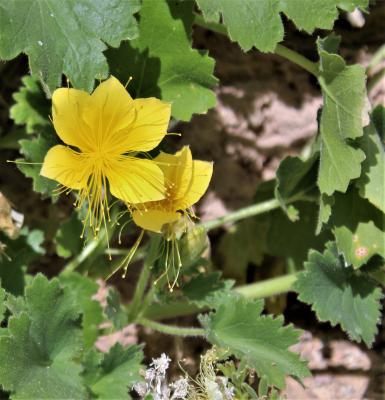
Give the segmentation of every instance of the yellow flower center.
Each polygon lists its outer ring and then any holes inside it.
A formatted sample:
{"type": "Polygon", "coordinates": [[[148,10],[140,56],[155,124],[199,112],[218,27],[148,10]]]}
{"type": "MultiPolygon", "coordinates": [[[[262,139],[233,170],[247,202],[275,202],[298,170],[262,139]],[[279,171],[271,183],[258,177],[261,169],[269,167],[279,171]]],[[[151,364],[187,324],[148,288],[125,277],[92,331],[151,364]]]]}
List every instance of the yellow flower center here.
{"type": "Polygon", "coordinates": [[[79,197],[76,203],[77,207],[81,208],[86,200],[89,204],[86,216],[84,220],[84,228],[87,224],[93,231],[95,236],[96,236],[102,224],[106,225],[107,221],[110,221],[109,208],[107,190],[107,180],[106,173],[115,157],[107,152],[99,151],[87,153],[81,153],[84,160],[85,169],[86,173],[89,172],[88,184],[79,191],[79,197]]]}

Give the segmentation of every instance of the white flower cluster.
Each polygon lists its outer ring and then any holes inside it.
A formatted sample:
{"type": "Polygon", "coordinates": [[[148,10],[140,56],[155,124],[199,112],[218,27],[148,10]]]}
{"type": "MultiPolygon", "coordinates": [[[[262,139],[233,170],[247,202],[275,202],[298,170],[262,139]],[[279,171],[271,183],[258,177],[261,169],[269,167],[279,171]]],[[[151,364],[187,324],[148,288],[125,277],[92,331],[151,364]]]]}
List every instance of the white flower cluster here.
{"type": "Polygon", "coordinates": [[[229,384],[228,378],[224,377],[216,377],[216,379],[214,380],[207,378],[205,379],[204,384],[205,389],[207,396],[209,400],[232,400],[234,397],[234,387],[229,384]]]}
{"type": "Polygon", "coordinates": [[[166,372],[169,368],[170,358],[164,353],[158,358],[152,360],[150,367],[145,372],[144,376],[145,382],[139,382],[134,385],[134,389],[142,399],[151,394],[153,400],[180,400],[187,399],[189,384],[187,378],[180,378],[169,385],[167,381],[166,372]]]}
{"type": "Polygon", "coordinates": [[[139,382],[134,385],[133,389],[137,392],[141,399],[145,399],[147,396],[151,396],[153,400],[234,400],[234,388],[227,377],[220,376],[216,376],[211,358],[213,351],[212,351],[202,358],[201,369],[196,381],[197,388],[190,384],[187,377],[180,378],[169,385],[166,375],[171,359],[164,353],[158,359],[152,359],[150,366],[144,373],[144,382],[139,382]]]}

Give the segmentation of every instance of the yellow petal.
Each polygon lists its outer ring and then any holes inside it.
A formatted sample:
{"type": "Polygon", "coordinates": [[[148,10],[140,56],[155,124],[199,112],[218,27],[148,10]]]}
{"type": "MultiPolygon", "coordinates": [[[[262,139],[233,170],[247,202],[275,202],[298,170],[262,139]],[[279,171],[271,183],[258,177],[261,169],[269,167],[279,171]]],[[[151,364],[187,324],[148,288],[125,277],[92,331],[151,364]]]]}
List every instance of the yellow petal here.
{"type": "Polygon", "coordinates": [[[146,211],[135,211],[131,214],[136,225],[144,229],[154,232],[161,233],[163,225],[168,223],[172,223],[178,220],[181,216],[181,214],[176,212],[170,212],[158,210],[150,210],[146,211]]]}
{"type": "Polygon", "coordinates": [[[192,179],[189,187],[184,197],[178,203],[179,209],[186,209],[196,203],[203,195],[206,191],[210,182],[212,176],[213,170],[213,163],[197,160],[193,161],[192,175],[192,179]]]}
{"type": "Polygon", "coordinates": [[[88,178],[91,173],[83,156],[76,152],[62,145],[56,145],[48,151],[45,157],[42,168],[40,172],[40,175],[57,181],[66,187],[77,190],[83,188],[87,185],[88,178]]]}
{"type": "Polygon", "coordinates": [[[163,102],[155,98],[147,98],[143,99],[136,99],[133,101],[136,115],[134,124],[125,132],[120,132],[125,135],[124,143],[125,151],[149,151],[155,148],[165,136],[167,132],[167,128],[169,123],[171,110],[171,104],[163,102]]]}
{"type": "Polygon", "coordinates": [[[77,147],[82,150],[90,150],[92,147],[92,138],[89,137],[89,128],[82,118],[81,116],[88,103],[90,96],[87,92],[70,88],[60,88],[55,90],[52,96],[52,105],[53,122],[56,132],[63,142],[69,145],[77,147]]]}
{"type": "Polygon", "coordinates": [[[161,152],[155,159],[155,160],[164,173],[166,186],[168,186],[172,197],[174,200],[183,198],[190,186],[192,177],[193,165],[192,155],[188,146],[184,146],[182,150],[173,155],[161,152]]]}
{"type": "Polygon", "coordinates": [[[165,195],[164,176],[161,170],[153,161],[149,160],[130,158],[127,157],[117,161],[111,161],[106,171],[106,175],[108,179],[111,193],[116,197],[130,204],[144,203],[150,201],[155,201],[164,199],[165,195]]]}
{"type": "Polygon", "coordinates": [[[84,119],[92,129],[92,133],[97,144],[101,148],[109,150],[124,139],[126,135],[116,136],[118,132],[130,126],[134,121],[136,115],[134,109],[133,100],[123,85],[115,77],[111,76],[110,78],[99,84],[90,97],[87,108],[83,112],[84,119]]]}

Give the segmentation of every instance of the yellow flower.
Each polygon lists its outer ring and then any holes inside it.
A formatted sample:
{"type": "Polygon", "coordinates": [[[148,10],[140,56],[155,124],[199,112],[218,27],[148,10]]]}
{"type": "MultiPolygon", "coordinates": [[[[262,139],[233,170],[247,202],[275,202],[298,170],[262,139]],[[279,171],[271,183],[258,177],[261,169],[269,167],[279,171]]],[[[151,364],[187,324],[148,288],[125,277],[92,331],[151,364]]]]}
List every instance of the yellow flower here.
{"type": "Polygon", "coordinates": [[[160,233],[163,232],[167,234],[165,230],[175,223],[184,215],[194,215],[191,208],[203,195],[206,191],[212,176],[213,168],[213,163],[197,160],[193,160],[189,147],[185,147],[174,155],[161,152],[154,160],[162,170],[165,176],[166,196],[163,200],[148,202],[135,209],[132,214],[134,222],[140,227],[147,230],[160,233]]]}
{"type": "Polygon", "coordinates": [[[160,167],[151,160],[135,158],[136,152],[147,152],[156,147],[166,134],[170,116],[170,105],[155,98],[137,99],[133,100],[124,87],[117,79],[112,76],[97,87],[91,95],[86,92],[70,88],[60,88],[54,91],[52,99],[53,105],[52,113],[54,127],[59,137],[67,146],[57,145],[50,149],[46,156],[40,174],[57,181],[65,188],[80,191],[76,205],[80,208],[87,199],[89,206],[85,220],[96,234],[108,214],[107,181],[111,194],[129,204],[134,204],[165,199],[164,175],[160,167]]]}
{"type": "MultiPolygon", "coordinates": [[[[145,230],[163,234],[165,239],[158,250],[160,255],[164,255],[164,271],[153,284],[159,282],[165,275],[167,279],[169,290],[172,291],[178,280],[182,264],[178,243],[179,236],[187,231],[190,216],[195,216],[192,207],[205,193],[210,182],[213,170],[213,163],[193,159],[189,147],[185,147],[174,155],[161,152],[154,160],[160,167],[164,173],[166,190],[166,198],[158,201],[147,202],[132,208],[132,215],[134,223],[145,230]]],[[[133,253],[130,252],[124,264],[124,277],[133,253]]]]}

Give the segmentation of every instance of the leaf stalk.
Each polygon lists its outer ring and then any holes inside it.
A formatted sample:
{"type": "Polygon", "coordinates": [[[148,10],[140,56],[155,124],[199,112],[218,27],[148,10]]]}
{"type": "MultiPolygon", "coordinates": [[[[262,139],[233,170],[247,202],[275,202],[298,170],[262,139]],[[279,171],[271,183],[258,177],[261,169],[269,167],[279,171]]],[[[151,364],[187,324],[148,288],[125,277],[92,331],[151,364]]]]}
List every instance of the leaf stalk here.
{"type": "MultiPolygon", "coordinates": [[[[237,287],[233,290],[249,299],[259,299],[277,295],[291,291],[292,286],[297,279],[297,273],[293,273],[278,277],[269,279],[263,281],[237,287]]],[[[208,310],[208,308],[203,307],[199,307],[186,301],[180,301],[164,305],[160,304],[154,304],[148,307],[144,312],[144,317],[151,319],[163,319],[172,318],[194,314],[208,310]]]]}
{"type": "Polygon", "coordinates": [[[187,327],[180,327],[171,325],[167,325],[144,318],[140,318],[138,321],[139,324],[165,334],[181,336],[188,337],[186,336],[194,337],[201,336],[205,336],[205,330],[201,328],[187,327]]]}

